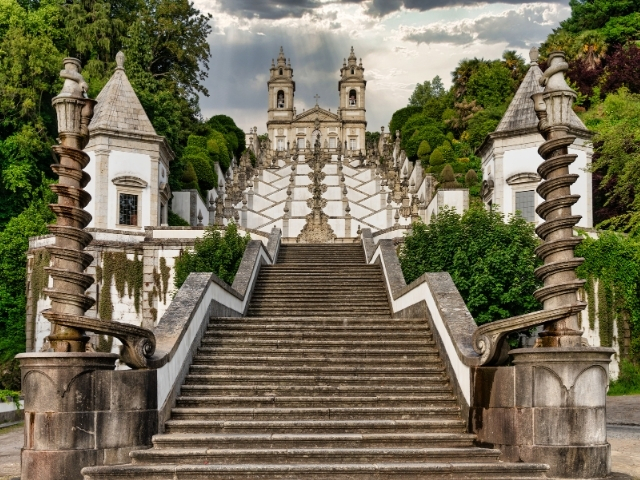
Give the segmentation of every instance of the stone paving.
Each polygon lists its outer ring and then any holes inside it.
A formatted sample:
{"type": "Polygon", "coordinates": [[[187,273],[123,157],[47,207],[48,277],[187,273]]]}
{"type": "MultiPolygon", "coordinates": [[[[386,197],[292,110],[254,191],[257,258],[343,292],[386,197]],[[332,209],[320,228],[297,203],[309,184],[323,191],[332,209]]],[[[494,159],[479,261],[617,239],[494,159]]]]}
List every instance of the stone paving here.
{"type": "MultiPolygon", "coordinates": [[[[640,480],[640,395],[633,396],[607,397],[607,404],[608,439],[612,447],[612,462],[614,474],[609,478],[613,480],[640,480]]],[[[23,441],[23,425],[19,425],[0,430],[0,480],[10,480],[20,475],[20,452],[23,441]]]]}

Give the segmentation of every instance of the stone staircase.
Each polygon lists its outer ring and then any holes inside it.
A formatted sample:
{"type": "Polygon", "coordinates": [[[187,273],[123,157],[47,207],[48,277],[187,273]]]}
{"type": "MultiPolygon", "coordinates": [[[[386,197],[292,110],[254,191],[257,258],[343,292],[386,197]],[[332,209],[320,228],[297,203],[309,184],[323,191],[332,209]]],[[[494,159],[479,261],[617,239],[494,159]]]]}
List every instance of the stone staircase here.
{"type": "Polygon", "coordinates": [[[274,266],[262,267],[247,318],[212,318],[164,433],[154,437],[152,449],[132,452],[130,465],[90,468],[84,478],[93,480],[120,479],[170,480],[221,479],[520,479],[545,478],[546,465],[499,463],[499,451],[474,446],[474,435],[468,434],[443,364],[425,319],[392,319],[380,267],[365,265],[362,247],[349,245],[284,246],[274,266]]]}

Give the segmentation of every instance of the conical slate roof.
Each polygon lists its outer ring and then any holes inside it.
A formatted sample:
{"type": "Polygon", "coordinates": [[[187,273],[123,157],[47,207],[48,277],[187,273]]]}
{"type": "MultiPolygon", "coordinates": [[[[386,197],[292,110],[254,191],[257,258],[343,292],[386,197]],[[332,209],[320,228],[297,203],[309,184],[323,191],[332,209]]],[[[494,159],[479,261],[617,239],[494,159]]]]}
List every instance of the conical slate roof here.
{"type": "Polygon", "coordinates": [[[116,57],[117,67],[113,75],[102,90],[96,99],[98,103],[94,110],[94,115],[89,126],[89,130],[104,129],[132,133],[152,135],[156,135],[155,130],[134,91],[126,75],[123,67],[124,61],[124,55],[120,51],[116,57]]]}
{"type": "MultiPolygon", "coordinates": [[[[526,75],[502,119],[495,130],[496,133],[502,132],[517,131],[525,129],[537,128],[538,123],[538,119],[534,110],[534,105],[530,95],[541,92],[545,89],[540,85],[539,80],[542,76],[542,71],[536,62],[532,62],[530,67],[526,75]]],[[[587,128],[574,112],[571,112],[571,127],[583,130],[587,130],[587,128]]]]}

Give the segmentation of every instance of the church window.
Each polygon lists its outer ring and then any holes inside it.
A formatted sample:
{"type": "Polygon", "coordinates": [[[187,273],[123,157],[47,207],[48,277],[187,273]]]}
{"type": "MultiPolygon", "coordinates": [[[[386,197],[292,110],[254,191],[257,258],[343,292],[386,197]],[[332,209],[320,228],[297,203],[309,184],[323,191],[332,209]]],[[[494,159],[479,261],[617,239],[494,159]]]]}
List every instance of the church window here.
{"type": "Polygon", "coordinates": [[[355,90],[353,88],[349,93],[349,106],[356,106],[357,95],[355,90]]]}
{"type": "Polygon", "coordinates": [[[121,225],[138,226],[138,195],[123,193],[119,193],[119,224],[121,225]]]}
{"type": "Polygon", "coordinates": [[[535,222],[535,194],[534,190],[526,190],[528,191],[515,192],[515,198],[516,202],[515,209],[526,220],[530,222],[535,222]]]}
{"type": "Polygon", "coordinates": [[[356,150],[356,139],[350,139],[350,150],[356,150]]]}
{"type": "Polygon", "coordinates": [[[277,94],[277,108],[285,108],[285,102],[284,93],[281,89],[277,94]]]}
{"type": "Polygon", "coordinates": [[[355,69],[353,68],[351,68],[351,74],[354,75],[355,73],[355,69]]]}
{"type": "Polygon", "coordinates": [[[160,206],[160,219],[159,224],[162,225],[166,223],[165,220],[165,210],[166,208],[164,203],[161,203],[160,206]]]}
{"type": "Polygon", "coordinates": [[[283,70],[281,67],[279,70],[279,75],[283,75],[283,70]]]}
{"type": "Polygon", "coordinates": [[[284,145],[284,139],[282,138],[278,138],[277,141],[277,150],[279,151],[283,151],[285,150],[284,145]]]}
{"type": "Polygon", "coordinates": [[[329,147],[333,149],[337,147],[336,137],[330,137],[329,140],[329,147]]]}
{"type": "Polygon", "coordinates": [[[305,138],[299,138],[298,137],[297,142],[298,149],[304,149],[305,147],[305,138]]]}

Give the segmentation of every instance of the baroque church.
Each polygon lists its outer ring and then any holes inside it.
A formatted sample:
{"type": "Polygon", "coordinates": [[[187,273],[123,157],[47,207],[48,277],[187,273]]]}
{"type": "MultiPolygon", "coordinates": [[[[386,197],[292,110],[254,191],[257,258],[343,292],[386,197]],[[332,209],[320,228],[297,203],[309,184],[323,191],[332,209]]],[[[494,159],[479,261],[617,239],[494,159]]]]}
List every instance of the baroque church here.
{"type": "Polygon", "coordinates": [[[352,46],[349,58],[345,59],[340,70],[340,80],[338,81],[339,105],[337,113],[319,107],[316,96],[316,105],[311,109],[298,113],[295,106],[295,84],[291,62],[285,58],[284,50],[281,46],[277,61],[272,61],[268,86],[269,103],[267,127],[271,148],[277,151],[291,150],[296,146],[300,151],[310,147],[320,140],[321,147],[335,151],[339,146],[345,150],[358,151],[365,151],[366,112],[365,101],[366,82],[362,60],[358,62],[352,46]]]}

